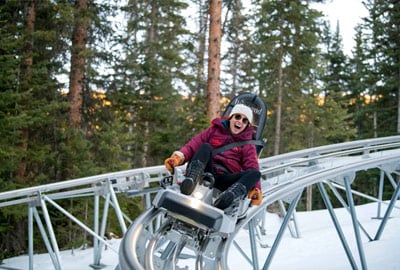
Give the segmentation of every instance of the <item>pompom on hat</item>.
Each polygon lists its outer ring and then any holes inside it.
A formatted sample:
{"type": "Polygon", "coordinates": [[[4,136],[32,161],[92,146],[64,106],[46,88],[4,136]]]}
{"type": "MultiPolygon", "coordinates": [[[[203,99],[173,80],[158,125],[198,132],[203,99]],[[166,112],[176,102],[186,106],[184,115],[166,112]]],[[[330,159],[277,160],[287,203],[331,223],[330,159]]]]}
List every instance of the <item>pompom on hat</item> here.
{"type": "Polygon", "coordinates": [[[237,114],[242,114],[246,116],[249,121],[250,124],[252,124],[253,120],[253,113],[251,108],[243,104],[236,104],[232,109],[229,115],[229,117],[232,117],[232,115],[237,114]]]}

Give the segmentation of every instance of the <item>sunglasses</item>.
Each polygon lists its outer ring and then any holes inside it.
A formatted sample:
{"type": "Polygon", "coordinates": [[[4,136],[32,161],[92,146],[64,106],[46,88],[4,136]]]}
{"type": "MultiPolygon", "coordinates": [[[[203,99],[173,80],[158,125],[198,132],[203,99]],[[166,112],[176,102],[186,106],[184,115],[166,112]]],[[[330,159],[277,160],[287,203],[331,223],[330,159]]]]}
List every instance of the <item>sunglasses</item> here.
{"type": "Polygon", "coordinates": [[[249,124],[249,120],[245,117],[240,114],[235,114],[234,113],[233,118],[238,121],[241,120],[243,121],[241,122],[245,124],[245,125],[249,124]]]}

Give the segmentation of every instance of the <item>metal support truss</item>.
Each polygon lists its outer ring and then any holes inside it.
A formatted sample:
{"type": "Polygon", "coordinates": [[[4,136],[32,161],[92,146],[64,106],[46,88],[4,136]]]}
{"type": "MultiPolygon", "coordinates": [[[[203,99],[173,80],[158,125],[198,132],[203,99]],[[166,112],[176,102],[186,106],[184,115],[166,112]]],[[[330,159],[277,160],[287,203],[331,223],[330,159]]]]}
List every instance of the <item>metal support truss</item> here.
{"type": "Polygon", "coordinates": [[[354,270],[358,269],[357,265],[355,261],[350,248],[347,242],[344,234],[341,227],[338,219],[334,211],[334,209],[325,188],[321,182],[317,184],[317,185],[320,191],[322,197],[333,222],[341,242],[349,261],[352,268],[354,270]]]}
{"type": "MultiPolygon", "coordinates": [[[[367,269],[367,259],[364,253],[361,231],[366,235],[369,241],[380,240],[394,208],[400,208],[396,203],[400,195],[400,187],[391,174],[399,174],[400,162],[400,135],[382,138],[370,139],[312,148],[271,157],[259,160],[264,198],[260,207],[251,207],[244,220],[238,221],[234,232],[216,246],[215,256],[211,259],[206,257],[207,249],[201,251],[198,258],[190,258],[196,261],[198,270],[203,265],[213,265],[212,259],[217,261],[216,269],[228,269],[226,257],[231,246],[236,246],[247,262],[256,270],[261,263],[264,269],[268,269],[273,259],[285,231],[288,226],[292,237],[300,237],[295,213],[302,191],[309,186],[316,184],[332,220],[352,269],[367,269]],[[260,240],[266,233],[265,227],[268,222],[264,217],[258,218],[270,204],[283,201],[290,203],[287,211],[281,207],[284,218],[268,254],[263,254],[257,249],[269,247],[260,240]],[[357,265],[332,205],[331,199],[325,189],[324,182],[330,187],[334,195],[350,214],[361,267],[357,265]],[[377,218],[381,222],[374,237],[370,236],[357,217],[353,196],[360,196],[378,204],[377,218]],[[351,181],[342,175],[355,175],[357,172],[376,168],[381,170],[377,197],[351,189],[351,181]],[[248,228],[251,253],[239,246],[234,239],[237,233],[248,228]],[[392,196],[388,204],[383,197],[386,178],[393,187],[392,196]],[[342,198],[337,189],[345,190],[346,198],[342,198]],[[340,183],[330,180],[341,177],[345,180],[340,183]],[[381,207],[387,203],[387,208],[383,214],[381,207]]],[[[117,195],[143,196],[147,208],[152,207],[151,194],[159,191],[157,184],[168,173],[163,165],[92,176],[17,190],[0,192],[0,208],[20,204],[27,204],[28,234],[28,248],[29,262],[26,269],[34,270],[34,244],[33,237],[36,226],[39,231],[55,270],[62,270],[63,263],[60,256],[60,251],[51,218],[52,211],[58,211],[93,237],[93,268],[101,268],[102,251],[106,246],[122,257],[126,257],[128,263],[138,259],[128,257],[137,254],[131,243],[141,244],[143,235],[153,234],[164,225],[165,219],[155,211],[155,220],[137,218],[137,221],[152,221],[144,226],[138,226],[136,231],[130,231],[126,224],[133,222],[121,209],[117,195]],[[94,224],[87,225],[62,207],[57,201],[79,197],[93,197],[94,203],[93,215],[94,224]],[[131,237],[132,242],[125,244],[119,252],[104,239],[110,206],[114,208],[123,235],[131,237]],[[104,200],[102,210],[100,200],[104,200]],[[52,210],[49,214],[49,205],[52,210]]],[[[172,257],[165,256],[166,260],[170,260],[168,265],[172,267],[182,245],[172,251],[172,257]]],[[[179,244],[184,245],[186,241],[182,240],[179,244]]],[[[178,237],[186,239],[184,235],[178,237]]]]}
{"type": "Polygon", "coordinates": [[[302,191],[301,190],[294,198],[290,204],[289,209],[288,209],[277,235],[273,244],[266,260],[262,269],[267,270],[270,265],[281,240],[283,235],[296,208],[302,193],[302,191]]]}

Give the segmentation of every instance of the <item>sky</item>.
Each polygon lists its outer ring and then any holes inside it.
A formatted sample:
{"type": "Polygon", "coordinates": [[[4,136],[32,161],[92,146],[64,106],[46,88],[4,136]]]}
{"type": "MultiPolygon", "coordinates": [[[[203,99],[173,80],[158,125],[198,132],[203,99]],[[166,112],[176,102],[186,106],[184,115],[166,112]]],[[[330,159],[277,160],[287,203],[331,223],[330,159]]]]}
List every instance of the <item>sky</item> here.
{"type": "MultiPolygon", "coordinates": [[[[273,260],[268,270],[308,270],[312,269],[335,270],[346,270],[351,268],[340,241],[327,210],[319,210],[308,212],[297,212],[296,216],[299,230],[300,238],[291,238],[290,231],[286,230],[273,260]]],[[[387,223],[380,240],[369,242],[363,233],[361,234],[368,270],[400,270],[400,200],[387,223]]],[[[88,266],[93,262],[92,248],[83,249],[79,248],[73,251],[69,250],[60,252],[63,270],[93,269],[88,266]]],[[[374,236],[380,223],[380,219],[377,219],[377,211],[376,202],[356,207],[358,219],[371,236],[374,236]]],[[[335,211],[359,269],[362,270],[357,251],[357,247],[354,236],[354,232],[350,216],[345,209],[340,208],[335,211]]],[[[260,264],[261,269],[265,257],[273,243],[274,237],[282,221],[277,214],[267,213],[266,218],[266,235],[263,242],[270,246],[263,249],[259,248],[260,264]]],[[[0,265],[0,269],[28,269],[28,256],[21,256],[4,260],[4,264],[0,265]]],[[[239,256],[235,248],[231,248],[228,261],[231,270],[240,269],[251,269],[248,263],[239,256]]],[[[118,262],[118,255],[109,248],[103,252],[101,263],[105,266],[102,270],[114,270],[118,262]]],[[[34,269],[45,270],[53,270],[49,255],[45,254],[34,255],[34,269]]],[[[244,250],[249,244],[247,231],[242,231],[235,239],[244,250]]],[[[117,251],[120,243],[120,239],[111,239],[110,243],[117,251]]],[[[383,214],[386,207],[382,207],[383,214]]]]}
{"type": "Polygon", "coordinates": [[[362,22],[362,17],[367,17],[368,13],[363,5],[361,0],[327,0],[325,4],[314,4],[316,8],[322,11],[326,16],[329,21],[333,31],[337,30],[336,29],[337,22],[339,22],[340,32],[342,36],[343,41],[344,51],[347,55],[351,56],[351,51],[356,43],[354,42],[355,30],[354,29],[357,24],[362,22]]]}

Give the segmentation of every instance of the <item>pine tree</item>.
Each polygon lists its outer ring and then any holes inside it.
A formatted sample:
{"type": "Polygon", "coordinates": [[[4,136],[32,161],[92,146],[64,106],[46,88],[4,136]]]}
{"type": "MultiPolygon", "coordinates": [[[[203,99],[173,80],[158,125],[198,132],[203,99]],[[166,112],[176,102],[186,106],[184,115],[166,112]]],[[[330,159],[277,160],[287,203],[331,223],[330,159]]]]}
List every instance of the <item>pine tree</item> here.
{"type": "Polygon", "coordinates": [[[327,51],[324,56],[327,63],[326,73],[323,79],[326,84],[324,88],[324,92],[325,96],[332,96],[335,100],[339,102],[348,92],[347,78],[348,74],[347,67],[347,58],[343,52],[343,48],[339,22],[337,22],[336,29],[333,35],[327,39],[331,40],[327,43],[327,51]]]}
{"type": "Polygon", "coordinates": [[[365,76],[367,73],[367,59],[365,53],[362,30],[360,26],[357,26],[355,40],[356,44],[353,50],[353,56],[350,60],[350,67],[349,88],[350,92],[348,96],[350,100],[349,110],[351,114],[352,112],[354,125],[357,131],[357,138],[361,139],[364,138],[368,138],[372,136],[370,132],[372,129],[372,121],[368,118],[369,112],[368,113],[369,101],[368,84],[366,83],[365,76]]]}
{"type": "Polygon", "coordinates": [[[195,81],[193,74],[189,72],[196,69],[190,66],[184,56],[193,55],[193,47],[189,42],[192,34],[184,27],[185,21],[181,14],[187,5],[179,1],[154,1],[148,4],[142,2],[136,3],[131,1],[126,8],[128,19],[127,34],[124,48],[126,56],[122,63],[117,69],[116,79],[119,83],[108,92],[121,111],[121,115],[127,115],[129,131],[136,139],[135,144],[128,147],[133,154],[132,166],[139,167],[160,164],[165,157],[171,154],[172,146],[178,147],[188,135],[182,125],[189,125],[192,118],[187,117],[187,110],[193,110],[193,101],[182,98],[181,93],[193,88],[190,84],[195,81]]]}
{"type": "Polygon", "coordinates": [[[227,97],[232,98],[242,92],[253,92],[252,85],[249,74],[251,71],[247,64],[251,61],[251,47],[250,43],[251,39],[250,30],[249,19],[247,15],[243,13],[244,6],[243,6],[242,1],[233,1],[228,3],[226,8],[227,18],[223,23],[224,43],[227,43],[225,53],[222,58],[222,69],[223,69],[221,85],[221,92],[227,97]]]}
{"type": "Polygon", "coordinates": [[[355,132],[353,128],[353,118],[349,111],[350,101],[351,97],[349,95],[351,92],[349,88],[350,73],[349,68],[348,59],[344,53],[340,31],[339,23],[337,23],[336,30],[332,35],[329,30],[324,31],[327,35],[324,39],[325,41],[326,53],[323,54],[326,65],[325,71],[322,76],[323,86],[323,110],[321,119],[325,120],[319,123],[319,127],[321,136],[324,140],[324,144],[344,142],[353,139],[355,132]],[[334,118],[328,116],[334,114],[334,118]]]}
{"type": "Polygon", "coordinates": [[[320,30],[317,21],[321,14],[310,7],[308,2],[300,1],[262,1],[254,17],[256,29],[254,35],[253,48],[255,57],[253,63],[254,76],[259,93],[267,96],[267,102],[273,111],[272,119],[271,117],[268,125],[274,125],[273,143],[274,147],[273,153],[278,154],[299,147],[305,148],[308,142],[300,139],[293,142],[292,137],[301,138],[299,126],[308,125],[308,121],[303,120],[305,100],[310,99],[315,99],[315,92],[310,90],[314,88],[318,66],[318,46],[320,30]],[[293,137],[293,133],[298,134],[293,137]]]}
{"type": "MultiPolygon", "coordinates": [[[[3,191],[28,186],[32,186],[52,181],[56,168],[54,160],[57,142],[59,138],[56,131],[62,121],[62,97],[58,91],[58,84],[54,77],[60,66],[59,49],[63,48],[63,43],[56,34],[57,17],[52,11],[55,5],[47,1],[38,2],[34,1],[15,1],[6,3],[0,7],[0,14],[3,32],[0,39],[2,44],[1,55],[2,68],[0,84],[0,118],[1,132],[0,141],[2,148],[0,155],[1,164],[0,175],[0,181],[3,191]]],[[[1,235],[2,242],[0,250],[8,255],[17,253],[26,248],[25,234],[26,230],[26,216],[19,206],[0,213],[1,235]],[[3,225],[7,223],[5,232],[3,225]]]]}
{"type": "MultiPolygon", "coordinates": [[[[0,181],[3,191],[28,186],[33,186],[88,175],[93,175],[103,172],[127,167],[115,160],[96,159],[97,154],[107,151],[109,158],[125,154],[117,148],[106,148],[102,145],[96,145],[100,136],[106,141],[107,135],[113,131],[114,143],[121,140],[125,137],[115,135],[120,126],[118,122],[110,122],[103,126],[98,120],[106,121],[112,118],[97,117],[108,113],[107,106],[96,107],[99,103],[86,102],[89,119],[85,118],[86,133],[79,129],[69,129],[68,101],[64,91],[66,86],[58,82],[58,75],[65,75],[65,66],[68,60],[69,44],[72,34],[72,7],[69,2],[56,3],[49,1],[12,1],[0,6],[0,15],[2,24],[0,42],[2,44],[0,52],[2,65],[0,85],[0,122],[1,130],[0,143],[4,146],[0,152],[0,181]],[[97,132],[93,137],[93,130],[97,132]],[[21,131],[25,134],[22,138],[21,131]]],[[[18,208],[0,213],[0,225],[1,251],[18,254],[26,248],[25,233],[27,231],[25,211],[18,208]]],[[[88,88],[88,82],[83,87],[88,88]]]]}
{"type": "Polygon", "coordinates": [[[400,73],[399,68],[400,42],[398,38],[399,34],[399,21],[400,3],[397,1],[370,1],[365,1],[365,5],[369,12],[369,16],[364,19],[363,30],[365,54],[369,62],[368,70],[364,77],[368,85],[368,91],[370,98],[370,102],[368,106],[372,112],[373,116],[373,136],[383,136],[398,133],[399,119],[399,98],[400,73]]]}

